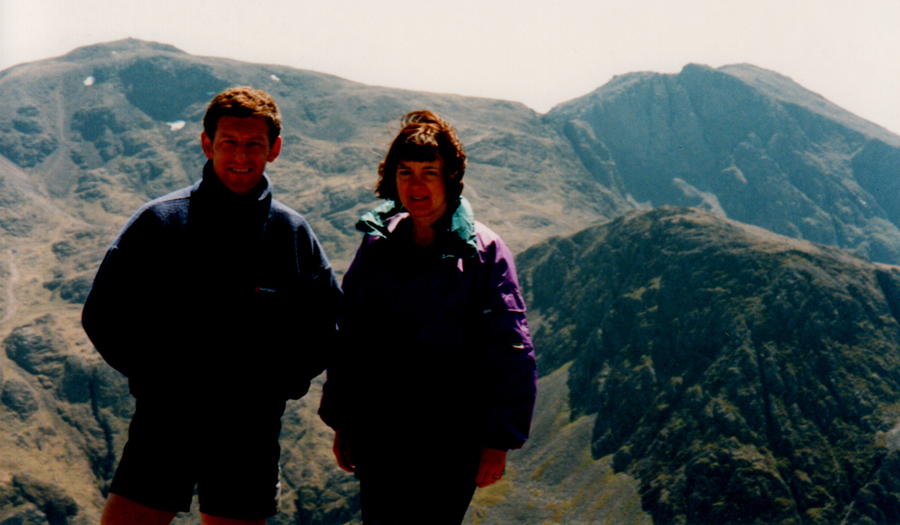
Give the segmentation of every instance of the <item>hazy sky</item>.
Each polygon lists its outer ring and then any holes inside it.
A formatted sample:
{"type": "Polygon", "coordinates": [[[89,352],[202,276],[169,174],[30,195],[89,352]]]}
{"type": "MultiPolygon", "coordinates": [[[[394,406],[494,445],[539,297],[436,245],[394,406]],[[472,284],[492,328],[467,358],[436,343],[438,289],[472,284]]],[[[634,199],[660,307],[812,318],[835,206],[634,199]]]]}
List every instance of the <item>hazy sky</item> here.
{"type": "Polygon", "coordinates": [[[240,3],[206,0],[0,0],[0,68],[65,54],[76,47],[130,37],[169,44],[194,55],[227,57],[252,62],[280,64],[332,74],[366,84],[521,101],[542,114],[557,104],[587,94],[617,75],[637,71],[676,73],[688,62],[717,66],[745,62],[781,73],[833,102],[898,134],[900,127],[900,0],[461,0],[440,2],[421,0],[248,0],[240,3]]]}

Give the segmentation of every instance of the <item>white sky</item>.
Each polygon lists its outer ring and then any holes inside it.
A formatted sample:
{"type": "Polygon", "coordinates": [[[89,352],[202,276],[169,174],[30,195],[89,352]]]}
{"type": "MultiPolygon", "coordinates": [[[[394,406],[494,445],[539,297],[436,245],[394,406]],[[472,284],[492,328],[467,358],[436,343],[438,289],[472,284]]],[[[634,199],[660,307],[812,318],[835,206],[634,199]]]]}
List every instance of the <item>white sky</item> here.
{"type": "Polygon", "coordinates": [[[285,65],[327,73],[367,84],[520,101],[543,114],[556,104],[587,94],[617,75],[635,71],[678,72],[687,62],[718,66],[745,62],[781,73],[847,110],[900,134],[900,0],[445,0],[248,0],[238,3],[204,0],[0,0],[0,71],[16,64],[62,55],[77,47],[130,37],[173,45],[190,54],[285,65]]]}

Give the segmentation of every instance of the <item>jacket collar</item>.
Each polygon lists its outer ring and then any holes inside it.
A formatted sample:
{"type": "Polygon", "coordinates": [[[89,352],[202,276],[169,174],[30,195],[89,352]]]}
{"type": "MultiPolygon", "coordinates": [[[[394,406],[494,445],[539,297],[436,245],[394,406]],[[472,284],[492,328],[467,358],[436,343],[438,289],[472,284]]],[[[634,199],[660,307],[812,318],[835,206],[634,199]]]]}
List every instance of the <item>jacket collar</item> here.
{"type": "MultiPolygon", "coordinates": [[[[477,251],[477,241],[475,231],[474,213],[469,202],[463,196],[450,206],[447,211],[433,226],[437,233],[435,243],[444,258],[454,258],[474,255],[477,251]]],[[[356,226],[359,231],[377,237],[388,239],[393,238],[399,224],[410,216],[401,205],[392,200],[387,200],[376,208],[362,215],[356,226]]]]}
{"type": "Polygon", "coordinates": [[[192,187],[191,194],[191,209],[196,221],[213,223],[222,228],[255,228],[267,219],[270,212],[272,200],[272,187],[269,177],[265,174],[258,185],[246,195],[238,195],[227,188],[216,175],[209,160],[204,168],[203,178],[192,187]]]}
{"type": "Polygon", "coordinates": [[[227,188],[216,175],[213,169],[212,161],[207,161],[204,167],[202,180],[194,186],[193,191],[207,200],[224,209],[254,209],[259,206],[268,207],[272,197],[272,185],[268,176],[265,172],[258,185],[246,195],[238,195],[227,188]]]}

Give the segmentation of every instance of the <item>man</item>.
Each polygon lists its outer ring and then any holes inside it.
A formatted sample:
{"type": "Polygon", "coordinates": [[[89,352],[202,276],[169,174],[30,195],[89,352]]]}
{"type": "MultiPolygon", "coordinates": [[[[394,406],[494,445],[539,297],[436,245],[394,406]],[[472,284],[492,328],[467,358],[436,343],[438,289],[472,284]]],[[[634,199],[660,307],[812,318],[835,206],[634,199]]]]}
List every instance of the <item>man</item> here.
{"type": "Polygon", "coordinates": [[[178,511],[188,511],[196,485],[204,525],[261,523],[276,513],[279,484],[279,432],[286,399],[303,397],[311,379],[325,369],[325,354],[331,346],[341,294],[330,265],[309,225],[299,214],[272,198],[272,188],[264,167],[278,157],[282,145],[280,116],[275,102],[263,91],[242,87],[227,90],[213,98],[205,115],[201,144],[207,160],[200,182],[145,204],[133,215],[107,252],[83,309],[83,327],[105,361],[128,377],[136,407],[125,448],[113,480],[101,524],[169,524],[178,511]]]}

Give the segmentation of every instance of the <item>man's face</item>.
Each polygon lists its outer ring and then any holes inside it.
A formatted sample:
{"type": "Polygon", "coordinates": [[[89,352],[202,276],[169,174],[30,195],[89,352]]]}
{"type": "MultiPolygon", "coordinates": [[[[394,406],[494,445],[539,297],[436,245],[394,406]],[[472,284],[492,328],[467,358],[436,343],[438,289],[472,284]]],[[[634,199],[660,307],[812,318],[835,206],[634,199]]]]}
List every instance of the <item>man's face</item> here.
{"type": "Polygon", "coordinates": [[[276,138],[274,144],[270,144],[266,119],[262,117],[236,117],[224,116],[219,119],[214,137],[209,137],[204,131],[201,135],[201,143],[206,157],[212,160],[214,172],[228,189],[240,195],[249,193],[261,180],[267,163],[274,161],[280,153],[281,145],[281,137],[276,138]]]}

